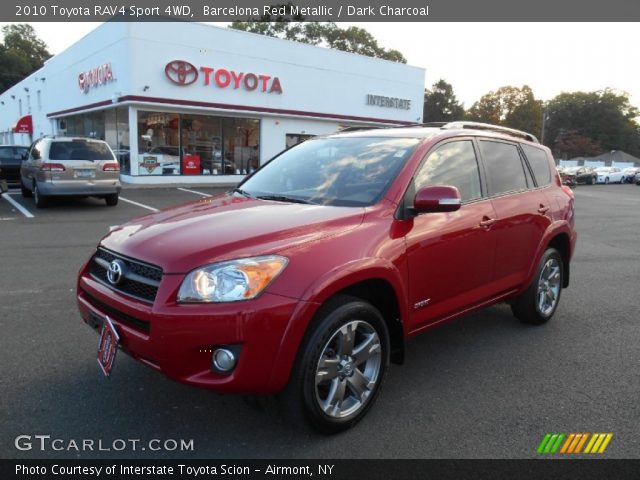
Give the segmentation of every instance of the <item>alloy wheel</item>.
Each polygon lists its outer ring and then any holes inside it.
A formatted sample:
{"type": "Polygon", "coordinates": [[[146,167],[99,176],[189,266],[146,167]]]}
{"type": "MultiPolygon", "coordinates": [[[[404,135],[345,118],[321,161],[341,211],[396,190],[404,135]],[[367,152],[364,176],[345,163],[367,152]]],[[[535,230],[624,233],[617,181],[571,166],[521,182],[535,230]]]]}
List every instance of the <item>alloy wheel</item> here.
{"type": "Polygon", "coordinates": [[[537,299],[537,308],[540,314],[547,316],[553,312],[557,304],[560,292],[561,284],[561,266],[559,262],[556,258],[549,258],[542,268],[538,282],[537,299]]]}
{"type": "Polygon", "coordinates": [[[381,342],[378,333],[369,323],[361,320],[354,320],[340,326],[329,339],[323,348],[315,371],[315,387],[316,401],[323,412],[330,417],[337,418],[342,418],[352,415],[361,410],[372,396],[381,376],[382,356],[381,342]]]}

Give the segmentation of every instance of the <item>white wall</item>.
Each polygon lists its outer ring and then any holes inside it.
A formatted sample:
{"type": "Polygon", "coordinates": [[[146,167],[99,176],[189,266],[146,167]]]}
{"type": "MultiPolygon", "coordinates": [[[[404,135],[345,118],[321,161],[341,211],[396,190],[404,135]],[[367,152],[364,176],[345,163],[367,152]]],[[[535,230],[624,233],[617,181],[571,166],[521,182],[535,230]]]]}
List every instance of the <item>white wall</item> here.
{"type": "Polygon", "coordinates": [[[422,116],[425,69],[406,65],[229,29],[191,23],[158,24],[145,22],[130,24],[132,61],[134,66],[131,79],[131,94],[176,99],[332,114],[337,114],[405,121],[419,121],[422,116]],[[165,77],[164,68],[170,60],[186,60],[198,68],[202,66],[277,76],[282,83],[283,95],[229,88],[224,89],[204,85],[202,73],[196,83],[188,86],[176,86],[165,77]],[[410,99],[412,103],[410,111],[366,105],[366,94],[371,94],[410,99]],[[144,93],[144,86],[150,86],[144,93]]]}
{"type": "MultiPolygon", "coordinates": [[[[47,134],[55,133],[55,121],[47,117],[48,113],[110,100],[114,92],[125,92],[129,89],[128,80],[131,65],[127,39],[129,24],[116,22],[104,24],[81,39],[68,49],[47,61],[44,67],[7,91],[0,95],[0,101],[4,101],[4,105],[0,104],[0,132],[10,130],[19,116],[19,100],[23,105],[23,115],[32,113],[34,126],[34,138],[47,134]],[[78,75],[82,72],[111,62],[115,81],[109,84],[98,86],[85,93],[81,92],[78,85],[78,75]],[[41,100],[39,106],[37,100],[38,90],[41,100]],[[27,95],[30,99],[27,106],[27,95]]],[[[28,144],[28,135],[16,135],[15,143],[28,144]]]]}

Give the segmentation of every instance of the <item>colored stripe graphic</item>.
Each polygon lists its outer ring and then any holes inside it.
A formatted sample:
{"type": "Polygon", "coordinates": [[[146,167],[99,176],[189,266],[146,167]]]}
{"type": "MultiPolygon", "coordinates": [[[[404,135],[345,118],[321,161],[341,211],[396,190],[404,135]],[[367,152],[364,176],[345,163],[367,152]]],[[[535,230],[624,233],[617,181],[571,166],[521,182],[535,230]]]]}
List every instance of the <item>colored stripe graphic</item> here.
{"type": "Polygon", "coordinates": [[[611,433],[570,433],[566,434],[562,433],[546,433],[537,449],[537,454],[578,454],[582,453],[589,454],[600,454],[604,453],[614,435],[611,433]]]}

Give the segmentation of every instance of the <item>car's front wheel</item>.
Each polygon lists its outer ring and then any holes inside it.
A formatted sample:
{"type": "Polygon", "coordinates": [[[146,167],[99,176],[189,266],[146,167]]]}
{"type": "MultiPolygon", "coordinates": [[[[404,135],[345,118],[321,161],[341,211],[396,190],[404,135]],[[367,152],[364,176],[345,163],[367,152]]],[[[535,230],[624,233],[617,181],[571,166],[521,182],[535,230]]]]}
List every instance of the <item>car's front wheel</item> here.
{"type": "Polygon", "coordinates": [[[512,313],[522,322],[532,324],[544,324],[553,316],[558,306],[562,289],[564,274],[562,257],[556,248],[548,248],[543,255],[539,263],[536,274],[532,282],[525,292],[511,302],[512,313]]]}
{"type": "Polygon", "coordinates": [[[379,311],[369,303],[353,297],[341,296],[335,298],[321,309],[318,320],[303,346],[286,392],[289,408],[300,413],[317,429],[326,433],[336,433],[350,428],[363,418],[379,394],[389,362],[389,334],[386,324],[379,311]]]}

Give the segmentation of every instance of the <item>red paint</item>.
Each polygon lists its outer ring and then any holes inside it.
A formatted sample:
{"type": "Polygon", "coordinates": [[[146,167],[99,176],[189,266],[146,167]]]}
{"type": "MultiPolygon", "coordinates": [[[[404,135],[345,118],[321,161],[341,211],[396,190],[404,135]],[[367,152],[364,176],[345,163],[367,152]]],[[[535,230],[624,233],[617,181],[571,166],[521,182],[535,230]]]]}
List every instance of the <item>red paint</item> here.
{"type": "Polygon", "coordinates": [[[198,70],[204,74],[203,83],[204,86],[210,86],[213,82],[219,89],[225,89],[232,84],[234,89],[239,89],[242,85],[246,91],[252,92],[257,90],[264,93],[270,93],[282,94],[283,90],[279,78],[263,74],[257,75],[253,73],[237,72],[230,69],[201,66],[199,69],[190,63],[182,60],[174,60],[165,65],[165,76],[173,83],[180,86],[187,86],[196,82],[199,77],[198,70]]]}
{"type": "Polygon", "coordinates": [[[165,75],[170,81],[177,85],[184,86],[192,84],[196,82],[198,78],[198,71],[195,66],[188,62],[180,60],[175,60],[168,63],[165,67],[165,75]]]}
{"type": "Polygon", "coordinates": [[[13,128],[13,133],[22,133],[33,134],[33,124],[31,115],[27,115],[20,118],[16,123],[13,128]]]}
{"type": "Polygon", "coordinates": [[[200,155],[192,154],[194,155],[188,155],[184,154],[182,160],[182,175],[199,175],[201,172],[201,160],[200,155]]]}
{"type": "MultiPolygon", "coordinates": [[[[573,198],[562,189],[558,178],[548,187],[466,203],[455,211],[431,213],[400,219],[395,213],[423,157],[442,140],[461,135],[460,131],[442,130],[435,135],[425,136],[379,203],[367,208],[331,207],[267,201],[224,194],[169,209],[130,221],[114,230],[101,240],[101,246],[126,257],[162,267],[164,273],[154,304],[147,304],[119,293],[93,279],[89,272],[89,262],[81,269],[78,280],[78,305],[86,322],[91,311],[106,316],[100,304],[149,324],[149,332],[139,331],[112,314],[124,348],[130,355],[177,381],[222,391],[272,394],[286,385],[300,345],[317,308],[335,293],[360,282],[373,279],[386,282],[399,305],[399,317],[406,338],[441,323],[523,292],[532,280],[537,265],[548,243],[560,235],[566,236],[569,261],[575,246],[573,198]],[[270,253],[285,256],[290,261],[277,279],[256,299],[234,303],[177,305],[175,296],[187,272],[207,264],[270,253]],[[231,375],[221,375],[211,371],[211,354],[202,351],[226,344],[241,345],[240,361],[231,375]]],[[[483,132],[481,136],[523,142],[503,135],[483,132]]],[[[436,197],[447,198],[456,192],[442,187],[436,197]]]]}

